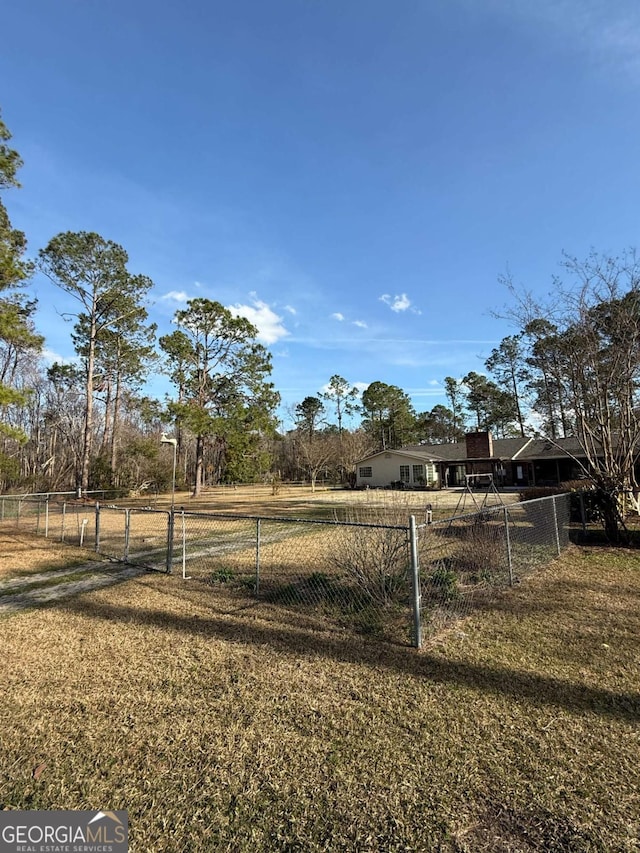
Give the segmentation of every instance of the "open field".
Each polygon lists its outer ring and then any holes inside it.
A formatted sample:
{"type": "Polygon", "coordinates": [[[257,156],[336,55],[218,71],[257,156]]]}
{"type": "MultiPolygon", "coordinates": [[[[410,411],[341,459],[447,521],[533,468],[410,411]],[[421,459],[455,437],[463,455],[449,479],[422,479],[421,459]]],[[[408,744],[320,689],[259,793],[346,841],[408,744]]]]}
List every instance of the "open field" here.
{"type": "MultiPolygon", "coordinates": [[[[310,486],[298,485],[281,485],[274,495],[271,485],[257,485],[219,486],[208,488],[196,499],[188,492],[177,492],[175,498],[176,507],[203,512],[225,512],[254,515],[273,515],[330,518],[336,514],[342,520],[351,513],[361,514],[373,511],[377,516],[387,508],[394,512],[402,506],[422,517],[427,506],[432,509],[434,517],[448,517],[458,508],[466,512],[473,512],[477,509],[470,496],[464,497],[461,489],[448,489],[429,491],[396,491],[380,489],[360,490],[320,487],[313,491],[310,486]]],[[[160,509],[170,509],[171,495],[146,494],[140,497],[117,502],[119,504],[133,506],[147,505],[160,509]]],[[[503,503],[518,502],[519,495],[518,491],[501,492],[503,503]]],[[[486,494],[482,491],[474,492],[475,500],[480,504],[486,494]]],[[[495,496],[490,495],[491,503],[495,503],[495,496]]]]}
{"type": "MultiPolygon", "coordinates": [[[[639,851],[640,795],[637,772],[640,755],[640,553],[633,551],[573,548],[553,564],[495,600],[483,613],[456,624],[421,652],[326,631],[320,622],[275,607],[232,606],[211,587],[189,586],[176,576],[146,575],[0,620],[0,635],[5,661],[0,709],[0,802],[6,808],[125,808],[129,813],[132,851],[435,851],[639,851]]],[[[0,542],[7,554],[13,548],[10,535],[0,542]]]]}

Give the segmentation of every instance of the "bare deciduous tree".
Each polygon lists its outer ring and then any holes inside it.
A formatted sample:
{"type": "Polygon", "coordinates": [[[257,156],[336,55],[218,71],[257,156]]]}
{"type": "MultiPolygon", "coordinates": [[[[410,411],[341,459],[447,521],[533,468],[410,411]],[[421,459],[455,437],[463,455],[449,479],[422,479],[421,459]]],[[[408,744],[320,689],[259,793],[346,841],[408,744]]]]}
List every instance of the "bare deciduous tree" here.
{"type": "Polygon", "coordinates": [[[565,256],[563,266],[568,276],[568,282],[556,278],[553,304],[544,306],[534,301],[529,294],[512,291],[516,298],[516,306],[510,310],[510,316],[519,320],[523,329],[538,318],[552,321],[554,330],[554,357],[566,396],[564,416],[573,422],[574,433],[581,445],[586,461],[585,470],[594,481],[599,493],[599,504],[606,533],[612,541],[619,541],[624,527],[619,506],[620,494],[630,491],[637,492],[635,465],[640,447],[640,265],[635,251],[630,250],[617,257],[592,253],[584,260],[565,256]]]}

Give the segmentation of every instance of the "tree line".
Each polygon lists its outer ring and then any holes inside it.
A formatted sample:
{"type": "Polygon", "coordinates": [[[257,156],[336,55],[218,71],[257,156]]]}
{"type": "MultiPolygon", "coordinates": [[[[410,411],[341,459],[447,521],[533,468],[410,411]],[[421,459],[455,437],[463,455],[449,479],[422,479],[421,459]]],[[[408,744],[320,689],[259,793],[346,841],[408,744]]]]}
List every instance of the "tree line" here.
{"type": "MultiPolygon", "coordinates": [[[[634,468],[638,443],[638,392],[640,376],[640,281],[638,261],[632,249],[615,258],[591,253],[585,261],[564,256],[565,279],[554,280],[553,296],[543,304],[507,277],[503,281],[512,298],[502,315],[516,330],[491,351],[482,370],[443,379],[445,403],[417,413],[406,391],[378,380],[361,391],[339,374],[330,377],[324,389],[301,400],[291,411],[293,430],[280,431],[277,418],[280,397],[271,380],[271,354],[257,341],[258,329],[214,300],[192,299],[174,315],[175,331],[158,339],[147,310],[152,279],[130,270],[125,248],[92,232],[61,232],[29,260],[25,235],[13,227],[0,195],[0,488],[36,490],[130,488],[152,483],[160,489],[170,486],[171,462],[159,441],[161,430],[171,430],[177,439],[178,481],[197,492],[207,483],[324,477],[342,483],[352,481],[357,460],[372,452],[420,443],[433,444],[459,441],[469,429],[489,430],[497,437],[543,434],[552,441],[574,435],[581,443],[589,468],[609,491],[636,487],[634,468]],[[77,358],[74,364],[45,365],[41,355],[44,340],[34,324],[36,303],[27,286],[36,269],[71,298],[71,336],[77,358]],[[158,401],[143,392],[149,371],[166,373],[174,389],[168,400],[158,401]]],[[[0,191],[17,189],[21,157],[10,145],[11,134],[0,118],[0,191]]]]}

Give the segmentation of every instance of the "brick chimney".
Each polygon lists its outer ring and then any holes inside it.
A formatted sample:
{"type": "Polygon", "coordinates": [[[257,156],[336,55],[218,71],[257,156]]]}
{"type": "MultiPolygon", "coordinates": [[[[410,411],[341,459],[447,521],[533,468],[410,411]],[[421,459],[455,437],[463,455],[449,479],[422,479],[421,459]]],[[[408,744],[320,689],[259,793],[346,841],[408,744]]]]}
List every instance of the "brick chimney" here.
{"type": "Polygon", "coordinates": [[[485,459],[493,457],[493,441],[491,433],[487,431],[467,433],[465,437],[466,441],[466,450],[467,458],[472,459],[485,459]]]}

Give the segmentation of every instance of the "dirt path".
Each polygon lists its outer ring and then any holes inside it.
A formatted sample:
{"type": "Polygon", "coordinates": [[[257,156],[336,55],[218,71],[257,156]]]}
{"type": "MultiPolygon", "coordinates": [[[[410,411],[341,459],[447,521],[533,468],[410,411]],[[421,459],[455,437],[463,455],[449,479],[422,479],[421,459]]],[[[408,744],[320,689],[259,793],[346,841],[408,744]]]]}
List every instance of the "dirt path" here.
{"type": "Polygon", "coordinates": [[[114,566],[97,561],[85,565],[72,568],[21,576],[4,580],[0,584],[0,617],[25,609],[42,605],[52,601],[112,585],[138,576],[144,573],[144,569],[131,566],[114,566]]]}

